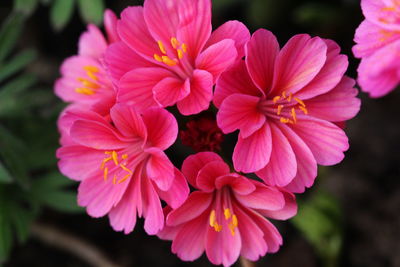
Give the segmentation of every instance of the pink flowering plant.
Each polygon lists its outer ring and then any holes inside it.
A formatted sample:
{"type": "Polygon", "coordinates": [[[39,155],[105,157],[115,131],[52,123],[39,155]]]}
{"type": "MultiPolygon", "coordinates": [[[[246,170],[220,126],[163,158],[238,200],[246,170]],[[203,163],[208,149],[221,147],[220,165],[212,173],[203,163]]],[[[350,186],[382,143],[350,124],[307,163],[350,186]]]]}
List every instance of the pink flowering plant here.
{"type": "Polygon", "coordinates": [[[285,240],[270,220],[287,220],[297,214],[296,193],[302,193],[314,184],[317,173],[317,165],[333,165],[342,161],[350,145],[342,125],[358,113],[360,105],[354,80],[345,75],[349,61],[334,41],[304,34],[295,35],[281,49],[274,34],[261,28],[251,35],[245,25],[237,21],[229,21],[212,31],[210,0],[146,0],[143,5],[124,8],[119,18],[108,9],[104,14],[106,36],[96,26],[90,25],[80,38],[78,54],[65,60],[61,67],[61,77],[55,83],[55,93],[69,104],[61,114],[58,121],[61,147],[57,151],[58,165],[62,174],[79,183],[78,204],[86,208],[87,214],[95,218],[107,216],[113,229],[128,234],[134,230],[138,218],[144,218],[144,228],[147,234],[172,241],[172,252],[185,261],[193,261],[205,253],[210,262],[216,265],[231,266],[241,257],[254,262],[267,253],[276,253],[285,240]],[[180,169],[168,150],[173,150],[178,139],[198,153],[187,156],[180,169]],[[226,156],[223,143],[225,134],[237,133],[237,141],[233,154],[226,156]]]}

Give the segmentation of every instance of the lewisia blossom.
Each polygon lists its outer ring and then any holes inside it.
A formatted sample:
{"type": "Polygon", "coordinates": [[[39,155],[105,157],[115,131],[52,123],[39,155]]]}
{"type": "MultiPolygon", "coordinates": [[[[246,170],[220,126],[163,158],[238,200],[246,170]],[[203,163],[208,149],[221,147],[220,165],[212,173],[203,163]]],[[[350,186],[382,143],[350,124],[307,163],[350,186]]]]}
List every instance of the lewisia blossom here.
{"type": "Polygon", "coordinates": [[[187,183],[183,176],[173,165],[163,151],[173,144],[177,136],[178,129],[175,118],[168,111],[158,108],[151,108],[140,114],[131,106],[118,104],[111,108],[109,120],[92,111],[77,113],[78,109],[70,109],[66,111],[61,119],[66,127],[70,124],[69,135],[73,142],[58,149],[57,155],[61,172],[68,177],[81,182],[78,191],[78,204],[87,208],[88,214],[94,217],[100,217],[108,214],[112,227],[117,231],[131,232],[134,228],[137,216],[146,218],[144,228],[148,234],[155,234],[164,227],[164,217],[160,198],[167,202],[171,207],[176,208],[186,199],[189,191],[187,183]]]}
{"type": "Polygon", "coordinates": [[[361,24],[356,31],[354,40],[357,44],[353,48],[353,53],[357,58],[361,58],[361,62],[358,69],[358,82],[364,92],[368,92],[371,97],[380,97],[385,95],[394,90],[399,83],[400,79],[400,61],[397,59],[400,52],[400,1],[396,0],[362,0],[361,5],[365,19],[361,24]]]}
{"type": "Polygon", "coordinates": [[[278,188],[268,186],[235,173],[231,173],[228,165],[216,154],[212,152],[201,152],[187,158],[183,163],[182,170],[192,186],[198,190],[193,192],[182,206],[172,211],[167,207],[165,211],[169,212],[167,216],[167,226],[159,234],[159,238],[173,240],[172,251],[177,254],[180,259],[187,261],[192,261],[200,257],[205,250],[208,259],[214,264],[228,266],[232,265],[240,255],[250,260],[255,261],[268,252],[272,253],[277,251],[282,243],[282,239],[278,231],[264,216],[281,220],[287,219],[295,215],[297,211],[294,195],[278,188]]]}
{"type": "Polygon", "coordinates": [[[65,60],[61,67],[61,71],[62,77],[55,82],[55,93],[64,101],[88,106],[90,108],[94,107],[100,112],[106,113],[115,102],[116,93],[114,89],[107,73],[104,67],[103,58],[105,51],[110,44],[119,40],[116,30],[117,17],[112,11],[106,10],[104,16],[105,27],[108,39],[105,38],[100,30],[94,25],[88,25],[87,31],[82,34],[79,41],[79,50],[78,55],[73,56],[65,60]]]}
{"type": "Polygon", "coordinates": [[[303,34],[294,36],[281,50],[275,37],[271,32],[262,29],[255,32],[246,46],[246,58],[224,73],[217,83],[214,100],[215,105],[219,108],[217,119],[219,127],[226,133],[240,130],[233,156],[235,169],[246,173],[255,172],[269,185],[285,187],[294,192],[304,192],[305,188],[312,185],[317,173],[317,163],[323,165],[332,165],[341,161],[344,156],[343,152],[348,149],[348,139],[343,131],[332,122],[343,122],[355,116],[359,110],[360,102],[356,97],[358,91],[353,88],[355,81],[347,77],[343,77],[348,65],[347,56],[339,54],[341,50],[335,42],[303,34]]]}
{"type": "Polygon", "coordinates": [[[229,21],[212,33],[211,20],[211,0],[146,0],[143,7],[139,6],[128,7],[122,13],[117,28],[122,42],[112,46],[107,51],[106,62],[113,78],[119,81],[118,102],[133,104],[140,111],[150,107],[158,106],[165,107],[176,104],[180,112],[184,115],[195,114],[207,109],[212,99],[213,91],[213,85],[222,72],[232,65],[232,63],[243,56],[243,45],[250,37],[248,30],[243,24],[237,21],[229,21]]]}

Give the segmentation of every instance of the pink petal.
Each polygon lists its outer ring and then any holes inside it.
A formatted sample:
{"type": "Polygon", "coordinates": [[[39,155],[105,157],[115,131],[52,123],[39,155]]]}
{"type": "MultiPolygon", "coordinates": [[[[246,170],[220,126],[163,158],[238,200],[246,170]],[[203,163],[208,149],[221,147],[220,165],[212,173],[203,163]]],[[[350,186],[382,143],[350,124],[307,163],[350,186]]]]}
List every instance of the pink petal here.
{"type": "Polygon", "coordinates": [[[309,147],[305,143],[291,128],[284,124],[279,124],[279,127],[284,134],[287,138],[296,156],[297,164],[297,171],[296,175],[292,181],[286,187],[289,191],[297,193],[302,193],[306,190],[304,189],[312,186],[317,175],[317,163],[309,147]]]}
{"type": "Polygon", "coordinates": [[[258,212],[264,216],[277,220],[286,220],[296,215],[297,213],[297,205],[295,195],[282,189],[281,190],[282,194],[284,195],[285,201],[285,205],[282,209],[274,211],[268,210],[258,210],[258,212]]]}
{"type": "Polygon", "coordinates": [[[317,37],[311,39],[309,35],[303,34],[292,37],[282,49],[279,54],[276,61],[274,77],[271,95],[279,95],[283,92],[290,93],[295,93],[301,89],[311,81],[319,72],[325,63],[326,62],[327,46],[323,40],[317,37]]]}
{"type": "Polygon", "coordinates": [[[187,199],[189,192],[190,191],[186,180],[182,173],[177,169],[175,167],[174,174],[175,176],[171,186],[167,191],[158,190],[158,194],[160,197],[162,199],[170,206],[174,209],[178,208],[187,199]]]}
{"type": "Polygon", "coordinates": [[[241,255],[246,258],[252,261],[257,261],[260,257],[265,255],[268,249],[267,244],[263,238],[264,234],[261,230],[246,213],[246,212],[239,208],[240,207],[235,207],[235,213],[238,219],[238,224],[239,230],[241,234],[242,242],[241,255]]]}
{"type": "Polygon", "coordinates": [[[137,218],[137,212],[138,206],[142,206],[141,184],[140,171],[135,171],[134,175],[132,179],[129,183],[129,187],[127,188],[123,197],[119,203],[113,208],[111,210],[109,214],[110,223],[115,231],[124,231],[125,234],[132,232],[136,224],[137,218]]]}
{"type": "Polygon", "coordinates": [[[398,4],[396,1],[376,0],[361,0],[361,7],[364,15],[369,21],[382,27],[389,30],[394,30],[398,31],[400,28],[398,18],[398,4]],[[394,6],[395,10],[391,10],[394,6]]]}
{"type": "Polygon", "coordinates": [[[260,101],[260,98],[253,96],[241,94],[232,94],[223,101],[217,114],[217,121],[218,125],[222,130],[225,134],[230,133],[236,130],[240,130],[241,137],[246,138],[253,134],[253,133],[261,128],[264,124],[266,120],[265,115],[259,112],[258,105],[260,101]]]}
{"type": "Polygon", "coordinates": [[[358,82],[363,92],[369,93],[370,97],[374,98],[378,98],[386,95],[395,89],[398,85],[400,80],[399,76],[397,69],[391,69],[384,71],[378,76],[375,77],[371,76],[367,73],[365,73],[362,66],[364,61],[362,61],[359,67],[359,71],[358,82]]]}
{"type": "Polygon", "coordinates": [[[113,123],[118,130],[126,137],[138,137],[146,142],[147,137],[147,131],[146,126],[143,121],[141,115],[135,111],[134,107],[121,104],[116,104],[110,111],[111,118],[113,123]]]}
{"type": "Polygon", "coordinates": [[[260,183],[256,188],[251,194],[245,195],[235,194],[235,198],[244,206],[248,208],[254,209],[271,210],[280,210],[284,207],[285,203],[284,197],[282,193],[274,187],[269,187],[264,185],[260,183]]]}
{"type": "Polygon", "coordinates": [[[197,57],[195,65],[197,69],[205,70],[213,75],[214,83],[225,70],[233,64],[237,57],[237,52],[235,46],[235,42],[230,39],[226,39],[210,46],[197,57]]]}
{"type": "Polygon", "coordinates": [[[199,171],[208,163],[215,161],[219,161],[223,162],[223,161],[219,155],[213,152],[201,152],[196,154],[188,156],[184,161],[182,167],[182,172],[188,181],[193,187],[197,188],[197,184],[196,181],[199,171]]]}
{"type": "Polygon", "coordinates": [[[148,137],[146,138],[152,147],[156,147],[162,150],[169,148],[175,141],[177,137],[178,131],[178,127],[177,122],[174,116],[165,109],[157,108],[151,108],[146,110],[143,114],[143,120],[147,128],[148,137]]]}
{"type": "MultiPolygon", "coordinates": [[[[181,228],[179,226],[177,227],[170,227],[165,224],[163,229],[159,232],[157,233],[157,237],[158,237],[162,240],[174,240],[176,236],[181,228]]],[[[173,209],[169,206],[165,206],[163,209],[164,217],[166,218],[168,215],[172,210],[173,209]]]]}
{"type": "Polygon", "coordinates": [[[269,124],[265,123],[263,127],[258,130],[253,134],[247,138],[243,138],[239,133],[238,141],[235,147],[233,155],[233,160],[234,166],[236,171],[248,173],[257,171],[263,168],[269,162],[271,154],[272,148],[272,143],[271,130],[269,124]]]}
{"type": "Polygon", "coordinates": [[[105,157],[104,152],[81,146],[68,146],[60,147],[57,151],[57,158],[59,159],[58,166],[62,174],[74,180],[80,181],[90,176],[94,173],[99,171],[102,162],[105,157]]]}
{"type": "Polygon", "coordinates": [[[211,34],[212,29],[211,24],[211,0],[187,0],[185,1],[181,1],[178,6],[178,10],[179,18],[180,22],[177,34],[178,40],[180,40],[187,45],[188,53],[190,58],[195,59],[202,50],[205,44],[209,38],[211,34]]]}
{"type": "Polygon", "coordinates": [[[190,92],[190,82],[187,78],[185,82],[181,79],[173,77],[167,77],[159,82],[153,89],[154,99],[163,107],[173,106],[177,102],[188,96],[190,92]]]}
{"type": "Polygon", "coordinates": [[[155,107],[159,106],[153,98],[153,91],[154,86],[164,78],[174,75],[169,71],[163,68],[156,68],[141,68],[135,69],[129,72],[122,77],[119,84],[119,90],[117,98],[118,102],[128,104],[133,104],[138,111],[142,111],[150,107],[155,107]]]}
{"type": "Polygon", "coordinates": [[[165,223],[169,226],[177,226],[190,221],[200,216],[204,211],[208,209],[210,205],[214,195],[207,193],[198,191],[194,191],[194,192],[190,194],[186,201],[179,207],[170,212],[165,223]]]}
{"type": "Polygon", "coordinates": [[[264,29],[260,29],[255,32],[246,46],[246,65],[250,75],[255,85],[261,90],[267,93],[271,89],[274,72],[275,62],[279,52],[279,45],[275,36],[271,32],[264,29]]]}
{"type": "Polygon", "coordinates": [[[246,26],[242,23],[238,21],[234,20],[232,21],[228,21],[223,24],[214,31],[212,33],[210,37],[205,46],[208,47],[225,39],[231,39],[235,41],[235,45],[237,52],[237,59],[240,59],[244,57],[244,48],[245,44],[249,41],[250,37],[250,33],[246,26]]]}
{"type": "Polygon", "coordinates": [[[180,228],[176,236],[173,241],[172,246],[172,252],[176,254],[181,260],[188,261],[193,261],[198,258],[203,254],[205,247],[205,238],[207,229],[206,225],[208,218],[207,213],[205,213],[187,223],[180,228]]]}
{"type": "Polygon", "coordinates": [[[137,6],[132,6],[124,9],[124,10],[121,14],[121,18],[118,22],[117,26],[117,30],[120,37],[128,46],[139,54],[143,56],[147,59],[151,61],[155,61],[153,58],[154,54],[159,50],[157,43],[149,32],[148,27],[145,21],[143,13],[143,7],[137,6]]]}
{"type": "Polygon", "coordinates": [[[272,144],[272,150],[270,160],[268,164],[262,169],[256,173],[264,182],[270,185],[277,186],[285,186],[291,182],[296,175],[297,169],[296,157],[290,144],[288,140],[278,127],[274,123],[270,123],[271,130],[272,144]]]}
{"type": "Polygon", "coordinates": [[[79,47],[79,51],[78,53],[79,55],[91,57],[95,59],[99,59],[103,54],[105,51],[107,47],[107,42],[104,37],[101,31],[94,25],[90,24],[91,25],[88,25],[87,31],[83,33],[80,37],[78,47],[79,47]]]}
{"type": "Polygon", "coordinates": [[[230,266],[237,260],[240,254],[242,243],[240,230],[239,232],[237,228],[234,235],[232,235],[228,225],[228,221],[223,219],[222,222],[218,222],[222,225],[222,230],[219,232],[215,231],[213,227],[207,225],[206,244],[206,254],[211,263],[215,265],[219,265],[230,266]]]}
{"type": "Polygon", "coordinates": [[[217,82],[213,101],[217,108],[219,108],[223,101],[229,96],[236,93],[249,95],[259,97],[263,96],[263,92],[256,87],[252,81],[247,71],[244,61],[240,61],[237,63],[221,75],[217,82]]]}
{"type": "Polygon", "coordinates": [[[245,177],[244,177],[237,174],[229,174],[222,176],[218,177],[215,181],[215,186],[217,190],[221,190],[220,189],[225,186],[229,186],[232,189],[235,194],[246,195],[252,193],[255,189],[256,191],[256,187],[253,182],[245,177]]]}
{"type": "Polygon", "coordinates": [[[109,9],[106,9],[104,13],[104,26],[107,33],[107,35],[109,43],[113,43],[119,41],[120,39],[117,32],[117,23],[118,19],[114,12],[109,9]]]}
{"type": "Polygon", "coordinates": [[[72,139],[76,142],[82,145],[96,149],[111,150],[124,148],[128,145],[125,142],[121,141],[117,134],[110,128],[112,127],[105,124],[93,121],[83,120],[76,120],[72,126],[70,132],[72,139]]]}
{"type": "Polygon", "coordinates": [[[126,45],[124,42],[119,42],[112,44],[108,47],[104,56],[105,62],[108,68],[108,71],[111,77],[113,78],[114,82],[118,83],[122,76],[123,76],[128,72],[136,68],[150,67],[155,65],[152,64],[126,45]]]}
{"type": "Polygon", "coordinates": [[[163,151],[157,148],[150,148],[145,150],[145,152],[151,155],[147,162],[146,166],[146,170],[148,177],[154,181],[158,188],[164,191],[169,190],[172,184],[175,177],[174,169],[173,165],[163,151]]]}
{"type": "Polygon", "coordinates": [[[329,122],[308,117],[307,119],[298,120],[296,124],[292,128],[301,139],[305,142],[312,152],[318,164],[323,165],[333,165],[339,163],[344,157],[344,152],[349,148],[348,139],[342,129],[329,122]]]}
{"type": "Polygon", "coordinates": [[[146,178],[142,178],[142,183],[143,208],[143,211],[145,220],[144,227],[145,230],[148,235],[154,235],[158,233],[164,226],[164,216],[159,197],[154,187],[152,181],[146,178]]]}
{"type": "Polygon", "coordinates": [[[334,41],[328,40],[324,40],[326,44],[328,49],[327,54],[327,58],[325,64],[315,78],[306,86],[298,92],[297,92],[295,96],[303,100],[311,98],[315,96],[323,94],[331,90],[338,85],[346,71],[348,66],[348,61],[347,56],[339,54],[340,52],[340,48],[334,41]]]}
{"type": "Polygon", "coordinates": [[[207,192],[211,192],[216,189],[215,188],[215,181],[217,177],[225,175],[229,173],[230,171],[229,167],[225,162],[219,161],[214,161],[209,163],[208,163],[202,168],[200,170],[197,177],[196,184],[198,188],[202,191],[207,192]]]}
{"type": "Polygon", "coordinates": [[[344,121],[348,120],[352,118],[359,112],[361,103],[360,99],[356,97],[358,93],[358,90],[354,88],[356,82],[352,79],[344,76],[340,83],[332,90],[325,94],[315,97],[311,99],[306,102],[308,113],[309,115],[325,120],[336,122],[344,121]]]}
{"type": "Polygon", "coordinates": [[[264,240],[266,241],[268,248],[268,252],[270,253],[274,253],[278,251],[280,246],[281,244],[282,246],[282,238],[275,226],[269,221],[257,213],[253,212],[247,214],[251,217],[251,218],[258,226],[264,233],[264,240]]]}
{"type": "Polygon", "coordinates": [[[207,110],[209,106],[212,99],[213,82],[213,78],[211,74],[206,71],[202,70],[197,70],[197,69],[193,71],[193,75],[191,79],[190,90],[190,94],[185,98],[178,102],[177,105],[179,110],[182,115],[191,115],[196,114],[204,110],[207,110]]]}
{"type": "Polygon", "coordinates": [[[127,188],[129,183],[119,183],[113,184],[112,179],[108,179],[107,181],[104,181],[102,173],[99,170],[99,172],[90,177],[83,180],[80,184],[78,191],[78,204],[81,206],[86,207],[88,214],[93,217],[101,217],[107,214],[111,209],[113,207],[117,205],[123,196],[127,188]]]}

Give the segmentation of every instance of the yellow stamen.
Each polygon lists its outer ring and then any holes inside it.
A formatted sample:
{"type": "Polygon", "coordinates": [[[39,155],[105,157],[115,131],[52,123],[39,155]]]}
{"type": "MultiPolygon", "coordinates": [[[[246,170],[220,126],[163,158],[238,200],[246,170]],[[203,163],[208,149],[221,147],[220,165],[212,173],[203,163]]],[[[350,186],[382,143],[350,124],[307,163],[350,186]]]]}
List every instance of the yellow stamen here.
{"type": "Polygon", "coordinates": [[[228,226],[231,232],[232,236],[236,235],[235,234],[235,229],[237,228],[238,224],[238,220],[236,216],[237,215],[233,215],[232,217],[232,221],[228,224],[228,226]]]}
{"type": "Polygon", "coordinates": [[[281,117],[280,120],[281,123],[286,123],[284,124],[290,123],[288,124],[293,124],[293,121],[288,118],[281,117]]]}
{"type": "Polygon", "coordinates": [[[233,215],[232,218],[232,225],[235,227],[239,226],[238,225],[238,220],[236,215],[233,215]]]}
{"type": "Polygon", "coordinates": [[[76,87],[75,92],[86,95],[93,95],[95,92],[91,89],[83,87],[79,88],[77,88],[76,87]]]}
{"type": "Polygon", "coordinates": [[[132,174],[128,174],[126,175],[121,179],[118,181],[118,184],[122,183],[128,179],[131,175],[132,174]]]}
{"type": "Polygon", "coordinates": [[[291,113],[294,123],[298,122],[297,121],[296,114],[294,106],[291,110],[291,113]]]}
{"type": "Polygon", "coordinates": [[[299,103],[302,107],[305,107],[306,106],[304,102],[300,99],[296,97],[294,97],[294,100],[299,103]]]}
{"type": "Polygon", "coordinates": [[[282,93],[282,97],[286,99],[287,98],[286,93],[284,90],[282,93]]]}
{"type": "Polygon", "coordinates": [[[123,154],[122,156],[122,160],[123,158],[124,160],[128,158],[128,155],[127,154],[123,154]]]}
{"type": "Polygon", "coordinates": [[[100,88],[100,85],[96,83],[90,81],[86,79],[81,78],[77,78],[78,81],[82,83],[85,87],[90,87],[88,88],[96,89],[100,88]]]}
{"type": "Polygon", "coordinates": [[[281,97],[280,96],[276,96],[273,98],[273,102],[275,105],[276,102],[280,100],[281,97]]]}
{"type": "Polygon", "coordinates": [[[104,170],[104,181],[106,181],[108,176],[108,170],[107,166],[104,170]]]}
{"type": "Polygon", "coordinates": [[[158,61],[159,62],[163,62],[163,61],[162,57],[157,54],[154,54],[154,59],[158,61]]]}
{"type": "Polygon", "coordinates": [[[94,73],[98,73],[99,71],[99,69],[95,66],[84,66],[83,69],[88,72],[94,73]]]}
{"type": "Polygon", "coordinates": [[[289,96],[287,100],[289,102],[291,102],[293,94],[292,96],[292,93],[289,93],[289,96]]]}
{"type": "Polygon", "coordinates": [[[113,184],[115,185],[117,180],[116,173],[113,178],[113,184]]]}
{"type": "Polygon", "coordinates": [[[185,54],[187,51],[187,46],[184,42],[181,46],[182,49],[185,54]]]}
{"type": "Polygon", "coordinates": [[[284,106],[282,105],[278,105],[277,111],[277,115],[280,115],[282,110],[284,106]]]}
{"type": "Polygon", "coordinates": [[[163,54],[166,54],[167,53],[165,48],[161,40],[160,40],[157,42],[160,50],[163,54]]]}
{"type": "Polygon", "coordinates": [[[226,220],[227,220],[231,217],[231,213],[229,208],[226,208],[224,211],[224,215],[226,220]]]}
{"type": "Polygon", "coordinates": [[[183,57],[183,53],[181,49],[177,49],[178,57],[180,59],[184,58],[183,57]]]}
{"type": "Polygon", "coordinates": [[[110,158],[105,158],[102,163],[100,169],[103,170],[105,166],[105,162],[106,163],[111,160],[111,156],[110,158]]]}
{"type": "Polygon", "coordinates": [[[119,165],[118,160],[118,156],[116,151],[112,151],[112,158],[116,166],[118,166],[119,165]]]}
{"type": "Polygon", "coordinates": [[[299,106],[299,109],[302,110],[305,115],[309,114],[308,113],[308,110],[304,107],[303,106],[299,106]]]}
{"type": "Polygon", "coordinates": [[[167,56],[162,56],[162,59],[163,63],[164,63],[169,66],[174,66],[178,63],[176,61],[171,59],[167,56]]]}
{"type": "Polygon", "coordinates": [[[212,210],[210,214],[209,222],[210,226],[214,227],[214,226],[216,222],[216,214],[215,210],[212,210]]]}
{"type": "Polygon", "coordinates": [[[124,170],[130,174],[133,174],[133,172],[129,169],[126,167],[124,166],[126,165],[121,164],[120,167],[124,170]]]}
{"type": "Polygon", "coordinates": [[[106,156],[107,155],[111,155],[113,153],[110,151],[105,151],[106,156]]]}
{"type": "Polygon", "coordinates": [[[220,232],[222,229],[222,225],[219,225],[217,222],[214,226],[214,230],[217,232],[220,232]]]}
{"type": "Polygon", "coordinates": [[[385,7],[380,10],[384,12],[386,11],[391,12],[396,11],[396,7],[385,7]]]}
{"type": "Polygon", "coordinates": [[[171,44],[174,49],[177,49],[178,48],[180,44],[178,40],[174,37],[172,37],[171,40],[171,44]]]}

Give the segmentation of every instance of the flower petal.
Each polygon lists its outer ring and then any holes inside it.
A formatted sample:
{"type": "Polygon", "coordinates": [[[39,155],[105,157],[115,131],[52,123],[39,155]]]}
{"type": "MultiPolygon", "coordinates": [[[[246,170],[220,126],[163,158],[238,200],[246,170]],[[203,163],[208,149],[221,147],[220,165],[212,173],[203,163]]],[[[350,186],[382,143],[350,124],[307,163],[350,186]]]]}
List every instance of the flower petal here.
{"type": "Polygon", "coordinates": [[[186,97],[178,102],[177,105],[179,110],[182,115],[191,115],[196,114],[204,110],[208,109],[209,106],[212,99],[213,81],[213,77],[209,72],[202,70],[198,70],[194,70],[190,85],[190,94],[186,97]]]}
{"type": "Polygon", "coordinates": [[[237,174],[227,174],[229,175],[224,175],[217,178],[215,182],[215,186],[217,190],[221,190],[220,189],[225,186],[229,186],[232,189],[235,194],[246,195],[247,195],[253,192],[256,188],[256,187],[252,181],[245,177],[237,174]]]}
{"type": "Polygon", "coordinates": [[[172,184],[175,177],[174,169],[173,165],[163,151],[157,148],[149,148],[144,151],[151,155],[147,162],[146,166],[146,170],[148,177],[154,181],[158,188],[164,191],[169,190],[172,184]]]}
{"type": "Polygon", "coordinates": [[[131,106],[120,104],[116,104],[110,111],[110,115],[113,123],[118,130],[126,137],[138,137],[146,141],[147,137],[147,130],[142,118],[139,113],[137,113],[135,109],[131,106]]]}
{"type": "Polygon", "coordinates": [[[196,182],[197,187],[202,191],[207,192],[211,192],[215,190],[215,182],[217,177],[225,175],[229,173],[230,171],[229,167],[225,162],[219,161],[214,161],[209,163],[208,163],[202,168],[200,170],[197,177],[196,182]]]}
{"type": "Polygon", "coordinates": [[[265,123],[263,127],[262,127],[249,137],[243,138],[239,133],[238,141],[235,147],[233,155],[233,160],[234,166],[236,171],[248,173],[257,171],[263,168],[269,162],[271,154],[272,148],[272,143],[271,130],[269,124],[265,123]]]}
{"type": "Polygon", "coordinates": [[[173,106],[177,102],[188,96],[190,92],[190,82],[188,78],[186,81],[181,81],[183,80],[173,77],[167,77],[159,82],[153,89],[154,99],[163,107],[173,106]]]}
{"type": "Polygon", "coordinates": [[[158,194],[160,197],[162,199],[170,206],[174,209],[178,208],[187,199],[189,192],[190,191],[186,180],[182,173],[177,169],[175,167],[174,174],[175,176],[171,186],[167,191],[158,190],[158,194]]]}
{"type": "Polygon", "coordinates": [[[240,130],[241,137],[246,138],[253,134],[253,133],[261,128],[264,124],[266,120],[265,115],[258,111],[258,105],[260,101],[260,98],[255,96],[240,94],[232,94],[223,101],[217,114],[217,121],[218,125],[222,130],[225,134],[230,133],[236,130],[240,130]]]}
{"type": "Polygon", "coordinates": [[[246,195],[235,194],[235,198],[244,206],[248,208],[254,209],[271,210],[280,210],[284,207],[285,203],[284,197],[282,193],[277,189],[275,187],[271,187],[258,183],[255,190],[250,194],[246,195]]]}
{"type": "Polygon", "coordinates": [[[248,214],[252,219],[264,233],[264,240],[266,241],[268,248],[268,253],[274,253],[278,251],[280,246],[281,244],[282,246],[282,238],[279,232],[273,224],[259,214],[255,212],[250,212],[252,213],[248,213],[248,214]]]}
{"type": "Polygon", "coordinates": [[[261,90],[267,93],[271,88],[273,79],[275,63],[277,57],[279,52],[279,44],[275,36],[271,32],[264,29],[260,29],[255,32],[246,46],[246,65],[250,75],[255,85],[261,90]]]}
{"type": "Polygon", "coordinates": [[[144,178],[142,181],[143,210],[145,219],[144,228],[148,235],[154,235],[158,233],[164,226],[164,216],[160,200],[158,195],[151,180],[144,178]]]}
{"type": "Polygon", "coordinates": [[[93,57],[91,58],[97,59],[101,58],[107,47],[107,42],[104,37],[101,31],[94,25],[90,24],[87,28],[87,31],[83,33],[80,37],[78,46],[79,48],[78,54],[84,56],[93,57]]]}
{"type": "Polygon", "coordinates": [[[296,215],[297,211],[297,206],[296,199],[294,194],[284,190],[285,189],[280,189],[280,190],[284,196],[285,200],[285,205],[282,209],[274,211],[268,210],[258,210],[258,212],[264,216],[277,220],[286,220],[296,215]]]}

